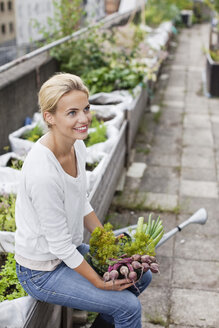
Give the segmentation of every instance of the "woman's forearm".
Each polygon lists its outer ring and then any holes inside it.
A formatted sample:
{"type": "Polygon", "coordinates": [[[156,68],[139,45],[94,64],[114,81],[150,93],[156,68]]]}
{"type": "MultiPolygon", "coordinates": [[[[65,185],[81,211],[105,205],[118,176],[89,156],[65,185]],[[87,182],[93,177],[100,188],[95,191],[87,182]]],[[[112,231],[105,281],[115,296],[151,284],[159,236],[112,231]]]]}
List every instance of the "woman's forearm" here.
{"type": "Polygon", "coordinates": [[[74,268],[74,270],[85,278],[92,283],[95,287],[99,288],[103,288],[104,284],[103,280],[101,278],[93,269],[87,262],[86,260],[83,260],[81,264],[78,267],[74,268]]]}
{"type": "Polygon", "coordinates": [[[83,260],[81,264],[77,267],[73,269],[80,274],[89,281],[96,287],[101,289],[108,290],[121,291],[133,285],[133,281],[132,283],[129,279],[116,279],[118,280],[104,282],[102,278],[98,275],[86,261],[87,260],[83,260]]]}
{"type": "Polygon", "coordinates": [[[92,212],[85,216],[84,219],[84,225],[86,229],[90,232],[91,232],[97,227],[103,227],[103,226],[96,215],[94,211],[92,211],[92,212]]]}

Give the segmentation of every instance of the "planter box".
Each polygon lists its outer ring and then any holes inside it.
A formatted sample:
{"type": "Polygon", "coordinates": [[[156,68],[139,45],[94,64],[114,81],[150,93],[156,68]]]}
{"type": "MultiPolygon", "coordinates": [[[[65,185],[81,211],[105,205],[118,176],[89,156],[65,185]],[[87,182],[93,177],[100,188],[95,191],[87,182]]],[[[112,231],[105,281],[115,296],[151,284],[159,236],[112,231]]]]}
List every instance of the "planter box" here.
{"type": "Polygon", "coordinates": [[[146,89],[147,88],[141,88],[141,90],[139,94],[133,102],[129,108],[127,112],[128,118],[127,116],[128,122],[127,145],[127,152],[130,153],[131,149],[132,146],[136,136],[141,118],[146,108],[148,100],[148,93],[146,89]]]}
{"type": "Polygon", "coordinates": [[[72,328],[73,326],[73,309],[69,308],[38,301],[36,301],[33,305],[31,309],[24,325],[22,328],[36,328],[40,327],[49,328],[51,327],[56,328],[72,328]]]}
{"type": "Polygon", "coordinates": [[[215,97],[219,97],[219,62],[214,62],[210,55],[211,54],[207,54],[206,63],[206,85],[207,91],[211,96],[215,97]]]}
{"type": "MultiPolygon", "coordinates": [[[[124,121],[119,134],[117,141],[109,155],[105,158],[105,163],[103,163],[102,175],[99,175],[93,188],[89,196],[89,200],[97,215],[101,222],[104,222],[106,214],[108,210],[110,205],[117,185],[123,169],[125,164],[126,152],[126,141],[127,125],[127,121],[124,121]]],[[[86,231],[84,236],[85,242],[88,242],[90,234],[86,231]]]]}

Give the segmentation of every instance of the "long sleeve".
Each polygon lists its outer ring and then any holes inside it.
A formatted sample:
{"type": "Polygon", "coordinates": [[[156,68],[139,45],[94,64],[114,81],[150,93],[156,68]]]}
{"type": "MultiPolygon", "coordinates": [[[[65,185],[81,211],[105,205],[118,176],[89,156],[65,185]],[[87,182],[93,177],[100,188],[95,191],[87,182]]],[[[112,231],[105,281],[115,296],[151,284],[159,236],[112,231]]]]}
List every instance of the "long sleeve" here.
{"type": "Polygon", "coordinates": [[[35,178],[30,191],[30,195],[32,199],[33,206],[37,214],[41,228],[42,233],[43,233],[48,244],[49,251],[57,257],[65,262],[71,268],[77,267],[83,261],[83,256],[77,251],[76,246],[72,242],[72,237],[69,230],[64,204],[64,194],[57,177],[48,175],[47,176],[35,178]]]}

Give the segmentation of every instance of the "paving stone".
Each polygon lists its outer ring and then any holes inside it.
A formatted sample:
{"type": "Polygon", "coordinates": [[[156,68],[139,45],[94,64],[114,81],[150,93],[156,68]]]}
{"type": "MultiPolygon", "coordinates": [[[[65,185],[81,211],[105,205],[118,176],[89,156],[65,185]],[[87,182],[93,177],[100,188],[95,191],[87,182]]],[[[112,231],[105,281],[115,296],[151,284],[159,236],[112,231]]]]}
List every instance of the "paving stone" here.
{"type": "Polygon", "coordinates": [[[204,207],[211,216],[215,216],[216,215],[215,213],[219,212],[219,204],[218,199],[212,198],[205,198],[193,197],[183,196],[179,196],[179,201],[180,213],[183,214],[192,214],[198,210],[199,209],[204,207]]]}
{"type": "Polygon", "coordinates": [[[185,111],[186,113],[197,114],[203,114],[207,115],[208,113],[208,109],[207,107],[203,107],[202,105],[202,107],[196,104],[192,105],[185,105],[185,111]]]}
{"type": "Polygon", "coordinates": [[[183,140],[183,145],[190,146],[200,146],[205,147],[203,146],[213,147],[214,142],[213,141],[212,131],[209,129],[186,128],[184,129],[183,140]]]}
{"type": "Polygon", "coordinates": [[[160,287],[153,287],[149,286],[140,296],[139,298],[141,302],[142,308],[142,322],[152,323],[152,321],[153,321],[158,323],[160,319],[161,321],[162,319],[165,323],[167,321],[169,306],[169,289],[165,287],[164,288],[160,287]]]}
{"type": "Polygon", "coordinates": [[[134,178],[126,176],[125,183],[125,187],[124,185],[123,191],[124,189],[125,188],[131,191],[135,191],[138,190],[141,183],[141,179],[139,178],[134,178]]]}
{"type": "Polygon", "coordinates": [[[165,100],[165,106],[168,107],[181,108],[179,109],[184,108],[184,101],[176,100],[165,100]]]}
{"type": "Polygon", "coordinates": [[[219,293],[203,291],[198,290],[182,289],[173,289],[171,299],[172,299],[171,316],[171,320],[176,324],[183,325],[187,327],[189,325],[196,327],[207,327],[205,326],[219,327],[219,318],[218,314],[219,302],[219,293]]]}
{"type": "Polygon", "coordinates": [[[190,161],[188,158],[189,163],[187,164],[182,160],[181,176],[183,180],[197,180],[197,181],[201,180],[206,181],[210,181],[215,182],[217,179],[215,167],[215,165],[211,164],[212,166],[212,168],[201,168],[200,165],[200,160],[198,161],[193,159],[194,167],[195,168],[191,168],[187,167],[190,165],[190,161]]]}
{"type": "Polygon", "coordinates": [[[173,262],[173,258],[164,256],[162,256],[158,253],[156,253],[156,257],[159,263],[159,266],[160,274],[154,274],[153,277],[151,284],[151,287],[169,287],[171,283],[172,278],[173,262]]]}
{"type": "Polygon", "coordinates": [[[170,210],[174,210],[177,206],[178,198],[178,196],[173,194],[157,193],[153,193],[149,192],[145,193],[143,192],[139,192],[137,196],[136,201],[143,202],[143,206],[147,207],[146,208],[150,207],[150,208],[155,210],[156,209],[170,210]]]}
{"type": "Polygon", "coordinates": [[[139,189],[141,191],[160,193],[178,193],[179,187],[179,172],[174,168],[170,167],[154,166],[150,166],[145,173],[141,181],[139,189]]]}
{"type": "Polygon", "coordinates": [[[188,146],[183,148],[182,155],[182,167],[197,168],[195,169],[203,168],[207,168],[213,170],[215,170],[214,152],[213,148],[207,147],[200,147],[188,146]]]}
{"type": "Polygon", "coordinates": [[[176,153],[175,154],[169,153],[159,153],[153,148],[149,155],[148,160],[148,164],[151,165],[165,166],[176,167],[180,166],[180,155],[176,153]]]}
{"type": "Polygon", "coordinates": [[[212,236],[209,238],[205,235],[205,231],[203,226],[203,233],[197,233],[193,231],[193,234],[189,228],[185,229],[182,234],[176,234],[175,243],[175,257],[179,257],[187,259],[199,260],[202,259],[202,261],[219,261],[219,252],[217,252],[219,245],[218,235],[212,236]]]}
{"type": "Polygon", "coordinates": [[[177,288],[196,289],[203,290],[219,291],[219,262],[209,261],[194,260],[186,259],[181,259],[175,258],[173,265],[173,270],[172,287],[177,288]],[[214,274],[211,273],[214,272],[214,274]]]}
{"type": "Polygon", "coordinates": [[[159,139],[162,136],[164,136],[176,138],[180,138],[182,134],[182,127],[176,125],[170,124],[165,124],[163,121],[162,124],[158,126],[158,128],[156,130],[156,134],[159,135],[159,139]]]}
{"type": "Polygon", "coordinates": [[[135,163],[132,163],[127,172],[127,176],[133,178],[140,178],[142,177],[147,166],[145,163],[133,162],[135,163]]]}
{"type": "Polygon", "coordinates": [[[182,196],[200,197],[209,198],[218,198],[218,190],[217,183],[213,182],[205,181],[183,180],[181,180],[180,185],[180,192],[182,196]]]}
{"type": "Polygon", "coordinates": [[[210,115],[210,121],[213,123],[219,124],[219,108],[218,111],[218,115],[210,115]]]}
{"type": "Polygon", "coordinates": [[[204,115],[187,113],[184,118],[184,122],[183,123],[185,127],[200,127],[209,129],[211,128],[210,117],[209,115],[204,115]]]}
{"type": "Polygon", "coordinates": [[[156,136],[154,140],[151,152],[162,153],[169,154],[173,154],[173,155],[177,153],[181,150],[181,138],[166,136],[156,136]],[[168,148],[167,146],[168,144],[168,148]]]}
{"type": "MultiPolygon", "coordinates": [[[[181,236],[183,240],[183,237],[184,233],[196,234],[203,235],[204,238],[210,238],[218,235],[219,229],[219,221],[217,216],[206,210],[207,214],[207,220],[205,224],[190,224],[182,230],[181,236]]],[[[177,223],[178,225],[183,222],[189,219],[196,211],[191,215],[185,214],[179,214],[177,223]]],[[[179,235],[180,238],[180,232],[178,235],[179,235]]]]}

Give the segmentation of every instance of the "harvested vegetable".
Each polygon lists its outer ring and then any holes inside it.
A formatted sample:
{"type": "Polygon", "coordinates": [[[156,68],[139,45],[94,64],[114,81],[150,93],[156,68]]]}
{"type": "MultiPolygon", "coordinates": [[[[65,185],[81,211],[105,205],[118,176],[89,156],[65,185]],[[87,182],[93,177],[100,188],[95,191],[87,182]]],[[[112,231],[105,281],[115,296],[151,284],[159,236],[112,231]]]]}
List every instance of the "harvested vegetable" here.
{"type": "Polygon", "coordinates": [[[113,282],[117,279],[122,279],[127,278],[131,280],[136,288],[137,288],[135,284],[141,277],[143,273],[149,270],[154,273],[159,273],[159,266],[155,256],[155,247],[162,237],[164,233],[162,223],[159,216],[155,221],[150,214],[148,222],[144,222],[144,217],[139,217],[136,229],[134,232],[130,230],[130,235],[125,234],[118,237],[115,236],[112,229],[112,225],[108,223],[103,228],[97,227],[92,233],[90,241],[90,252],[88,253],[87,260],[103,278],[105,282],[112,280],[113,282]]]}

